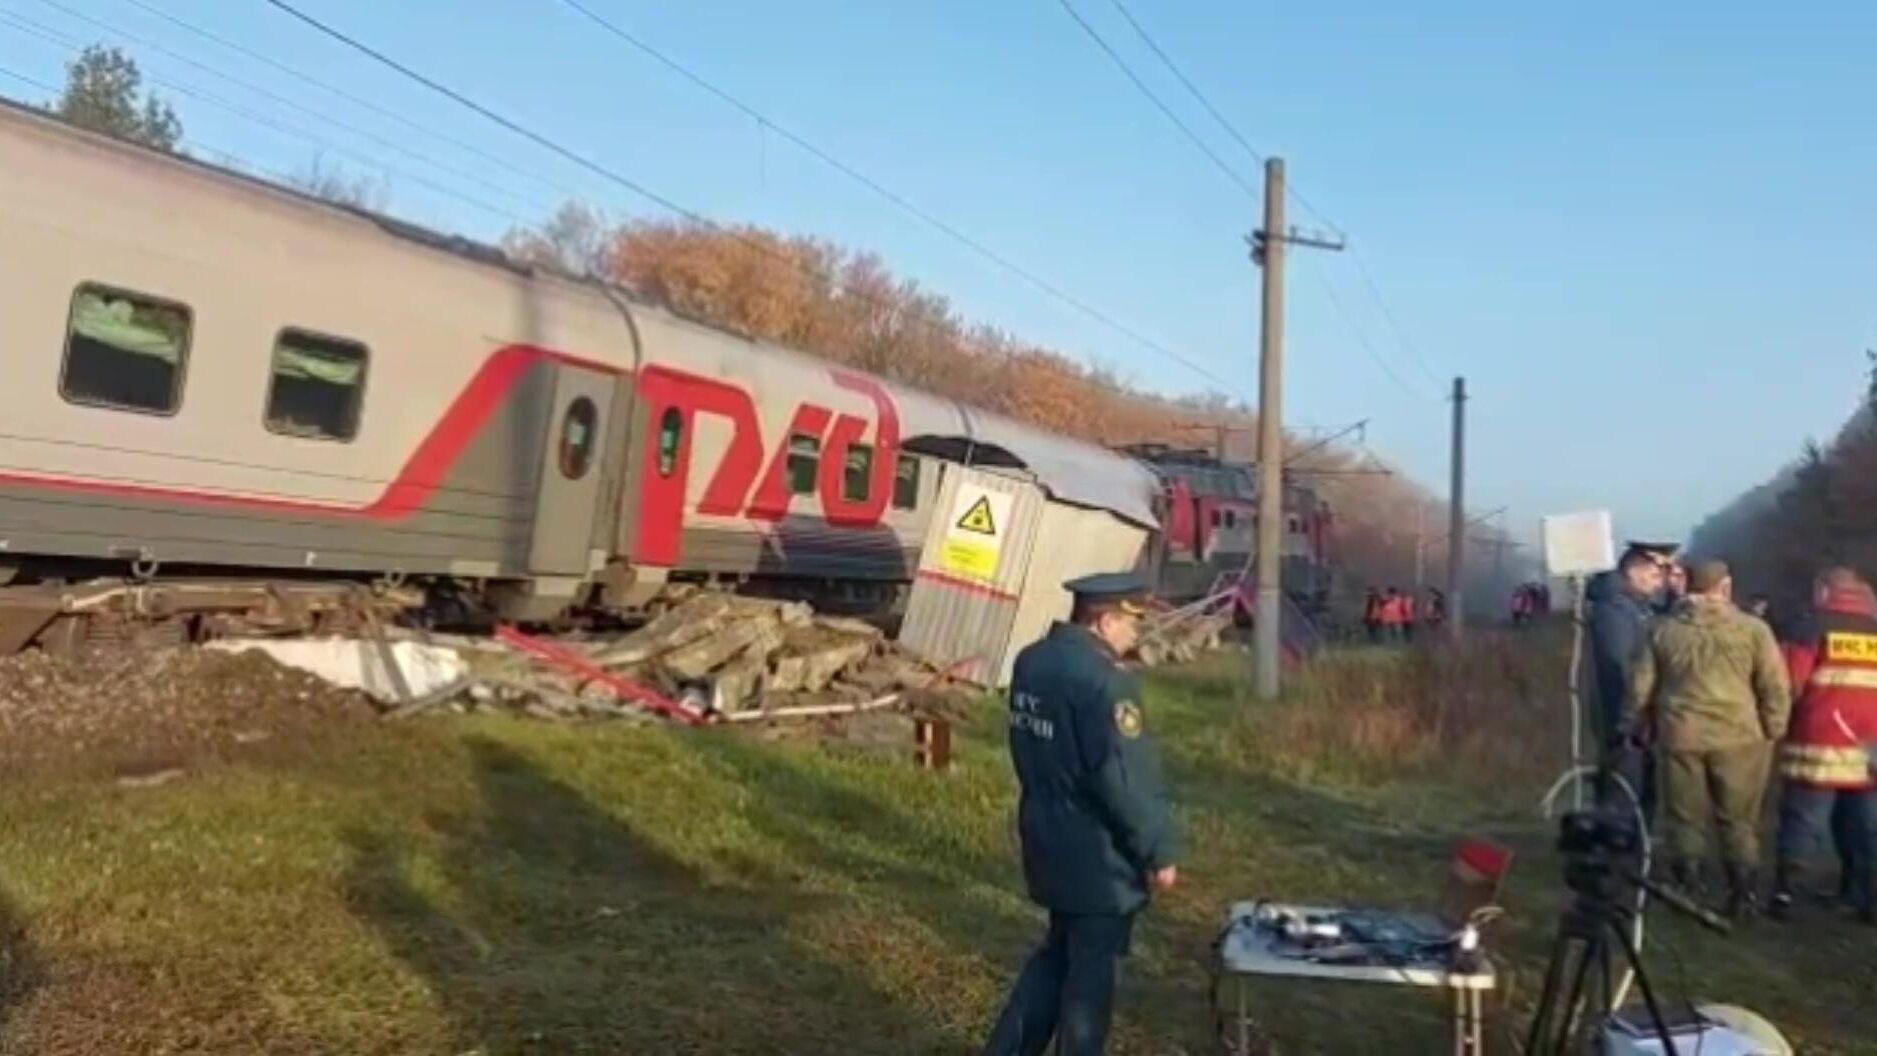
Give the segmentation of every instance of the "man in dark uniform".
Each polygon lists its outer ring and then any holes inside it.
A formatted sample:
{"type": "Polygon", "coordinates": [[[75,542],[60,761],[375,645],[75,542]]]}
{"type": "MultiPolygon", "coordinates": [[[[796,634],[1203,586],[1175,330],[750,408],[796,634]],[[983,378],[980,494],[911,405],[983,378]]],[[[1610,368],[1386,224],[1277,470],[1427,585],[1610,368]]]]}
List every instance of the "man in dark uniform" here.
{"type": "Polygon", "coordinates": [[[1166,891],[1175,885],[1177,848],[1142,707],[1139,679],[1118,663],[1134,646],[1148,591],[1140,576],[1118,573],[1082,577],[1063,584],[1075,596],[1071,621],[1056,623],[1044,639],[1025,648],[1016,659],[1010,691],[1009,744],[1020,787],[1019,820],[1024,874],[1030,897],[1050,913],[1045,938],[1022,970],[986,1047],[986,1056],[1037,1056],[1060,1034],[1060,1056],[1095,1056],[1104,1050],[1120,959],[1129,952],[1133,922],[1153,891],[1166,891]]]}

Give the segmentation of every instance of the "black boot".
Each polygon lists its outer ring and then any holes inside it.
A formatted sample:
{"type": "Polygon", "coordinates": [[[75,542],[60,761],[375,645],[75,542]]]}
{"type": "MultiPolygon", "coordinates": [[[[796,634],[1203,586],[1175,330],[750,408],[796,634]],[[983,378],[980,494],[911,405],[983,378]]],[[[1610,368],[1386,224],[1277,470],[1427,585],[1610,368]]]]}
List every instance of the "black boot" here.
{"type": "Polygon", "coordinates": [[[1803,871],[1799,863],[1782,860],[1776,863],[1774,885],[1769,906],[1769,914],[1773,919],[1784,921],[1791,919],[1795,904],[1795,894],[1802,883],[1803,871]]]}
{"type": "Polygon", "coordinates": [[[1758,882],[1757,870],[1750,866],[1729,862],[1725,867],[1728,892],[1724,912],[1728,918],[1738,920],[1757,916],[1760,906],[1757,886],[1758,882]]]}
{"type": "Polygon", "coordinates": [[[1877,871],[1865,869],[1854,874],[1851,884],[1853,900],[1858,921],[1863,924],[1877,926],[1877,871]]]}
{"type": "Polygon", "coordinates": [[[1691,897],[1698,897],[1699,876],[1696,864],[1693,860],[1684,858],[1671,858],[1667,864],[1667,883],[1682,893],[1691,897]]]}

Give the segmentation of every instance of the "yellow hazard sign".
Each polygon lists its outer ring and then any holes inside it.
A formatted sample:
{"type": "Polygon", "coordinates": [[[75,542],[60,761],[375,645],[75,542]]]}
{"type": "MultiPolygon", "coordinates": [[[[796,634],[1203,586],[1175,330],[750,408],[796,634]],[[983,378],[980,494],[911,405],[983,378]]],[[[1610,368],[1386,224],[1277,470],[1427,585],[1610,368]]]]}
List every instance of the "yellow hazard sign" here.
{"type": "Polygon", "coordinates": [[[974,504],[970,506],[955,526],[965,531],[990,536],[996,535],[996,520],[991,507],[988,495],[981,495],[974,504]]]}
{"type": "Polygon", "coordinates": [[[952,503],[952,513],[939,553],[942,570],[952,574],[985,581],[995,581],[1000,560],[1005,527],[1008,523],[1013,499],[1011,493],[992,490],[970,482],[961,482],[952,503]]]}

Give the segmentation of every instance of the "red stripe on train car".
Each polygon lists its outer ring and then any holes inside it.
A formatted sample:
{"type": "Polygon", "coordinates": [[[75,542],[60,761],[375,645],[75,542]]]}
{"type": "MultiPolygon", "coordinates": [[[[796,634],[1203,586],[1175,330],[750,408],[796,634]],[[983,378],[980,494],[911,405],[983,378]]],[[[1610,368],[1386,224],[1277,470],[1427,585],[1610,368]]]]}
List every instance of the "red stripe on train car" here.
{"type": "Polygon", "coordinates": [[[348,506],[300,500],[220,494],[165,486],[7,472],[0,472],[0,485],[47,490],[158,500],[182,504],[387,521],[402,520],[423,507],[433,496],[499,405],[512,393],[528,369],[544,361],[623,377],[623,368],[534,346],[512,345],[499,349],[489,356],[377,499],[363,506],[348,506]]]}
{"type": "Polygon", "coordinates": [[[936,583],[976,595],[1004,601],[1019,601],[1019,594],[933,570],[921,570],[916,575],[917,579],[936,583]]]}

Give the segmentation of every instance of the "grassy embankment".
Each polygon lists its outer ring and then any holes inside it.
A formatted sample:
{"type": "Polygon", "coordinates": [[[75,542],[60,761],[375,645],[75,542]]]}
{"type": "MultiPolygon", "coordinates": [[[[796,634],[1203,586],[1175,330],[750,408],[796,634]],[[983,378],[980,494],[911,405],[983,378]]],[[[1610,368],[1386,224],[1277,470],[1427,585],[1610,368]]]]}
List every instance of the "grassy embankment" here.
{"type": "MultiPolygon", "coordinates": [[[[962,732],[957,772],[941,778],[859,751],[757,741],[744,734],[464,721],[349,731],[264,763],[218,764],[158,788],[128,789],[100,781],[37,779],[0,788],[0,909],[25,929],[9,942],[0,989],[0,1052],[77,1053],[726,1053],[890,1054],[971,1052],[1037,928],[1038,914],[1021,899],[1007,825],[1011,794],[998,714],[989,709],[962,732]]],[[[1155,676],[1150,718],[1166,746],[1190,849],[1182,888],[1151,914],[1139,938],[1115,1053],[1210,1053],[1204,983],[1208,944],[1229,901],[1263,895],[1417,903],[1437,891],[1451,840],[1463,830],[1496,835],[1518,848],[1504,956],[1516,967],[1513,1025],[1532,995],[1558,899],[1557,868],[1533,802],[1561,764],[1555,654],[1497,638],[1452,659],[1355,652],[1329,662],[1280,705],[1239,709],[1221,666],[1155,676]]],[[[1877,1052],[1877,933],[1854,934],[1822,919],[1787,932],[1764,923],[1730,944],[1660,920],[1650,958],[1662,987],[1745,1004],[1775,1018],[1806,1053],[1877,1052]]],[[[1264,1002],[1290,1052],[1435,1051],[1446,1043],[1432,994],[1287,986],[1266,988],[1264,1002]]]]}

